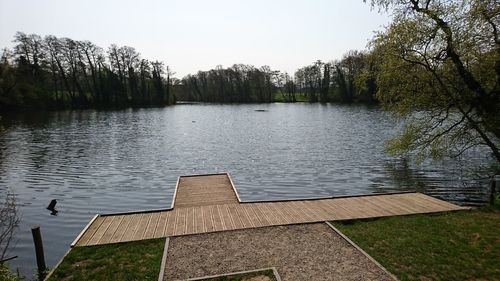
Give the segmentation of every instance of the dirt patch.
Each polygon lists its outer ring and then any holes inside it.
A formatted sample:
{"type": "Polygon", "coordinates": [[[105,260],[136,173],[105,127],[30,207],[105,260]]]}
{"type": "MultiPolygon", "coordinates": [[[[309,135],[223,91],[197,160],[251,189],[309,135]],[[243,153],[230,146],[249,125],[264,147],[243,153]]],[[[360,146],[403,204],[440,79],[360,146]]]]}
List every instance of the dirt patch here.
{"type": "Polygon", "coordinates": [[[174,237],[170,238],[164,280],[175,280],[191,278],[264,268],[275,267],[283,280],[394,280],[324,223],[267,227],[174,237]]]}

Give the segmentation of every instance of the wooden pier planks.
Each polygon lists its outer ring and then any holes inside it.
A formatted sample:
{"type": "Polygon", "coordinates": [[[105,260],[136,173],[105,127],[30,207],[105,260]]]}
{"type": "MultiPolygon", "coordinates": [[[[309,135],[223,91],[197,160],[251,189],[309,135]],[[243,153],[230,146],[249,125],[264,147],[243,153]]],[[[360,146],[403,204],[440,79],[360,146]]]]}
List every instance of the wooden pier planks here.
{"type": "Polygon", "coordinates": [[[238,204],[239,202],[237,195],[228,174],[223,174],[206,175],[194,176],[181,176],[178,181],[173,202],[173,207],[188,207],[214,205],[231,204],[238,204]]]}
{"type": "Polygon", "coordinates": [[[382,217],[387,216],[462,210],[467,208],[458,206],[420,193],[404,193],[400,194],[373,195],[311,200],[221,204],[183,207],[177,207],[171,210],[145,213],[109,215],[98,216],[81,236],[76,245],[83,246],[139,240],[145,239],[220,231],[268,226],[318,222],[333,220],[341,220],[382,217]]]}

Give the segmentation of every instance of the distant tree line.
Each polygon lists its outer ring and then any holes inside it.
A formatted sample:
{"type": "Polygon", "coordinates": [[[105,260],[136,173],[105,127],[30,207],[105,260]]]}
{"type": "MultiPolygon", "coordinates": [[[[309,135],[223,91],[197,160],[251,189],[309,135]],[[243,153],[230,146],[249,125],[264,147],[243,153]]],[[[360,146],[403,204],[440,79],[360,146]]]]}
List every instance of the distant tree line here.
{"type": "Polygon", "coordinates": [[[239,103],[244,102],[271,102],[275,101],[296,102],[299,96],[310,102],[337,102],[350,103],[354,102],[375,103],[377,87],[375,81],[375,65],[370,53],[355,51],[350,51],[340,60],[325,63],[319,60],[296,71],[294,77],[285,72],[273,70],[268,66],[257,68],[251,65],[236,64],[228,68],[218,67],[208,71],[200,71],[196,74],[187,76],[182,79],[182,91],[178,94],[183,100],[209,102],[239,103]]]}
{"type": "Polygon", "coordinates": [[[258,68],[250,65],[236,64],[231,67],[227,68],[220,66],[208,71],[200,71],[196,74],[188,75],[182,79],[183,91],[183,99],[192,101],[215,102],[241,103],[256,102],[272,102],[274,94],[276,90],[275,77],[279,72],[271,70],[270,66],[265,66],[258,68]]]}
{"type": "Polygon", "coordinates": [[[357,51],[351,51],[344,55],[342,59],[326,63],[319,60],[310,65],[301,68],[296,71],[294,81],[296,90],[304,95],[309,102],[319,102],[323,103],[332,102],[337,102],[350,103],[354,102],[375,103],[377,88],[375,81],[375,66],[369,53],[357,51]]]}
{"type": "Polygon", "coordinates": [[[54,109],[77,108],[108,108],[162,106],[175,103],[177,96],[182,100],[191,101],[233,103],[266,103],[275,101],[294,102],[298,100],[323,103],[332,102],[350,103],[355,102],[374,103],[377,89],[375,59],[370,52],[351,51],[344,55],[342,59],[329,62],[318,61],[297,70],[293,76],[266,66],[258,68],[251,65],[237,64],[227,68],[219,66],[211,70],[188,75],[181,80],[172,77],[173,73],[163,62],[143,59],[133,47],[112,45],[105,50],[89,41],[79,41],[68,38],[62,38],[18,32],[14,37],[14,48],[3,50],[0,61],[0,111],[31,108],[54,109]]]}
{"type": "Polygon", "coordinates": [[[50,35],[43,38],[36,34],[26,34],[19,31],[14,37],[14,49],[3,49],[0,61],[0,110],[16,110],[26,108],[60,109],[67,108],[92,108],[162,106],[175,102],[175,98],[170,89],[173,82],[171,69],[161,61],[151,61],[141,58],[140,54],[132,47],[112,45],[106,50],[88,41],[79,41],[68,38],[58,38],[50,35]]]}

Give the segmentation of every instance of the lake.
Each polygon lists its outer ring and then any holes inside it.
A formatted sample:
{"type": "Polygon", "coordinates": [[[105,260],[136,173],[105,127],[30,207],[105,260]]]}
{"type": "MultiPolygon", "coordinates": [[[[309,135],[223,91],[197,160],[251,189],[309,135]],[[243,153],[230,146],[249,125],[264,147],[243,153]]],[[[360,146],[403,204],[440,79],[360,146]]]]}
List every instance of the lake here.
{"type": "Polygon", "coordinates": [[[27,113],[23,116],[5,117],[3,121],[6,131],[0,135],[0,188],[2,201],[8,189],[16,194],[22,220],[11,255],[20,255],[11,264],[12,268],[19,267],[23,274],[30,276],[36,265],[30,226],[38,223],[42,230],[47,264],[53,267],[68,249],[69,245],[94,214],[169,207],[178,175],[222,172],[226,171],[230,173],[243,200],[300,198],[415,190],[450,201],[463,203],[482,202],[487,199],[485,190],[477,187],[474,181],[464,184],[462,167],[474,165],[476,160],[472,156],[460,162],[445,161],[438,163],[426,162],[418,166],[391,157],[383,152],[384,141],[395,133],[400,125],[390,114],[375,107],[309,104],[276,104],[242,105],[186,104],[163,108],[111,111],[70,111],[43,113],[27,113]],[[57,200],[58,215],[52,215],[46,208],[52,198],[57,200]]]}

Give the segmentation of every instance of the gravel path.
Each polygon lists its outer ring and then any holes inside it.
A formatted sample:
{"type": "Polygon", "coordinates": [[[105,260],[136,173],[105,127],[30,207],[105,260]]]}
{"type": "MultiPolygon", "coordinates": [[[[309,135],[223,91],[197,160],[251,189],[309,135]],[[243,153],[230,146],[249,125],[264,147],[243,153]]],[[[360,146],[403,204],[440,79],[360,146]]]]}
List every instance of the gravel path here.
{"type": "Polygon", "coordinates": [[[174,237],[170,239],[164,280],[179,280],[196,277],[271,267],[275,267],[283,280],[394,280],[324,223],[305,224],[267,227],[174,237]]]}

